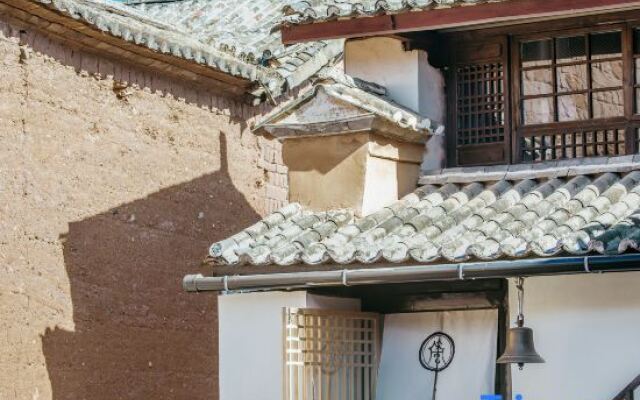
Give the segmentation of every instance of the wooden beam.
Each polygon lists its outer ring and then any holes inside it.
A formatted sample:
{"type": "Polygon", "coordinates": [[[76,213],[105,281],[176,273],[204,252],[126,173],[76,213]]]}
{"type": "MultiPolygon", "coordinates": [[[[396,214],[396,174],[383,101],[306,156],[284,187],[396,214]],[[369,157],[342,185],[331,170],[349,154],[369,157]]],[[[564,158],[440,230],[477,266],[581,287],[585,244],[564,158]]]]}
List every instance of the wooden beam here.
{"type": "Polygon", "coordinates": [[[636,0],[506,0],[506,1],[428,10],[370,17],[357,17],[349,19],[289,26],[282,29],[283,42],[287,44],[324,39],[378,36],[406,32],[442,29],[499,23],[546,17],[552,18],[567,17],[598,12],[611,12],[640,7],[640,1],[636,0]]]}
{"type": "Polygon", "coordinates": [[[284,44],[288,44],[325,39],[341,38],[378,35],[383,33],[390,33],[394,31],[393,20],[392,16],[382,15],[372,17],[351,19],[342,21],[330,21],[322,23],[300,25],[284,27],[282,30],[282,40],[284,44]]]}
{"type": "Polygon", "coordinates": [[[612,11],[633,6],[640,6],[640,1],[628,0],[510,0],[502,2],[481,4],[480,5],[402,14],[395,16],[396,29],[403,31],[408,30],[437,29],[455,27],[470,24],[484,24],[531,18],[564,16],[571,17],[579,13],[602,11],[612,11]]]}

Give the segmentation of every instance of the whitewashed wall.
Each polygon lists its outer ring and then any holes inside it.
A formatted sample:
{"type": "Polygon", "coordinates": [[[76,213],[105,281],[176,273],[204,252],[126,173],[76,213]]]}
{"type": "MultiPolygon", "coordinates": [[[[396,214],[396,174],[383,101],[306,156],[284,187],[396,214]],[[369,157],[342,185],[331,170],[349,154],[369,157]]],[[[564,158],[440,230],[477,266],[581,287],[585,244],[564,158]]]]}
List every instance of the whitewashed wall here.
{"type": "MultiPolygon", "coordinates": [[[[528,278],[525,284],[525,310],[526,324],[534,329],[536,346],[539,353],[547,360],[546,364],[528,365],[520,372],[517,367],[512,368],[513,394],[523,394],[524,399],[610,400],[634,378],[640,374],[640,273],[613,274],[534,278],[528,278]]],[[[511,321],[515,321],[516,299],[512,281],[510,288],[511,321]]]]}
{"type": "MultiPolygon", "coordinates": [[[[441,72],[430,65],[427,53],[423,51],[405,51],[400,40],[389,38],[380,37],[360,40],[351,40],[346,42],[344,67],[347,74],[368,81],[374,82],[386,87],[388,91],[388,96],[394,101],[424,116],[441,123],[445,123],[445,83],[441,72]]],[[[422,169],[427,170],[441,168],[445,158],[444,143],[443,137],[431,137],[427,144],[425,157],[422,169]]]]}
{"type": "Polygon", "coordinates": [[[220,400],[279,400],[283,398],[283,308],[290,307],[353,310],[360,310],[360,300],[311,295],[304,291],[277,292],[225,295],[219,296],[218,305],[219,331],[219,370],[220,400]]]}

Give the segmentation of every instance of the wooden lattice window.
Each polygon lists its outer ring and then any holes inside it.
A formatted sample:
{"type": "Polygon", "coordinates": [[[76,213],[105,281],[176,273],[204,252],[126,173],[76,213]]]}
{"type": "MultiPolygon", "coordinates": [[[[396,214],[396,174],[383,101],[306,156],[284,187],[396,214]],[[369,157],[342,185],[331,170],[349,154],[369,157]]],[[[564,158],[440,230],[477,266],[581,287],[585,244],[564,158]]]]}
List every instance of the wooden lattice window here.
{"type": "Polygon", "coordinates": [[[285,309],[285,400],[373,400],[375,396],[375,389],[379,357],[380,337],[380,318],[378,314],[310,309],[293,309],[285,309]]]}
{"type": "Polygon", "coordinates": [[[500,142],[504,142],[504,90],[503,86],[504,70],[502,63],[485,63],[459,66],[456,71],[458,100],[457,105],[458,133],[457,138],[458,146],[500,142]]]}
{"type": "Polygon", "coordinates": [[[521,42],[521,71],[520,78],[522,94],[521,100],[522,124],[527,125],[617,117],[624,117],[623,84],[622,36],[620,30],[610,32],[600,32],[525,41],[521,42]]]}
{"type": "Polygon", "coordinates": [[[640,143],[640,12],[628,16],[620,14],[616,17],[595,16],[567,21],[554,21],[485,30],[454,33],[447,37],[451,51],[446,56],[448,71],[447,77],[449,118],[448,122],[447,157],[449,166],[486,165],[524,162],[528,163],[577,158],[637,154],[640,143]]]}
{"type": "Polygon", "coordinates": [[[507,61],[505,57],[505,45],[502,41],[490,42],[462,46],[456,51],[450,85],[456,89],[450,99],[449,106],[455,110],[455,117],[450,120],[455,136],[455,141],[450,141],[448,155],[451,159],[455,159],[457,165],[471,165],[506,162],[507,158],[508,141],[506,136],[508,132],[508,110],[507,106],[508,92],[506,84],[507,61]]]}
{"type": "Polygon", "coordinates": [[[604,27],[599,30],[593,30],[527,38],[519,40],[517,53],[519,58],[517,63],[519,91],[517,131],[519,138],[517,160],[527,162],[537,162],[551,160],[597,156],[614,156],[627,154],[627,136],[625,112],[625,60],[623,48],[624,27],[604,27]]]}
{"type": "Polygon", "coordinates": [[[548,134],[537,134],[530,136],[523,136],[522,141],[522,152],[524,161],[541,161],[599,156],[617,156],[626,154],[625,135],[625,128],[613,127],[598,129],[555,129],[548,134]]]}

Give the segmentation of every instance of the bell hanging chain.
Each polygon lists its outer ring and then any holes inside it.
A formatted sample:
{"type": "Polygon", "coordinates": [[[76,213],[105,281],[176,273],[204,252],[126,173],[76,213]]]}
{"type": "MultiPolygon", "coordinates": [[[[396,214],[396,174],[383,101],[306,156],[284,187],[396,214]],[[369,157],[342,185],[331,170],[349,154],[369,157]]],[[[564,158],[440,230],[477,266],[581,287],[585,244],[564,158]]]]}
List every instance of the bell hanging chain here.
{"type": "Polygon", "coordinates": [[[517,327],[524,327],[524,311],[523,313],[524,305],[524,277],[517,277],[516,287],[518,291],[517,296],[518,304],[517,327]]]}

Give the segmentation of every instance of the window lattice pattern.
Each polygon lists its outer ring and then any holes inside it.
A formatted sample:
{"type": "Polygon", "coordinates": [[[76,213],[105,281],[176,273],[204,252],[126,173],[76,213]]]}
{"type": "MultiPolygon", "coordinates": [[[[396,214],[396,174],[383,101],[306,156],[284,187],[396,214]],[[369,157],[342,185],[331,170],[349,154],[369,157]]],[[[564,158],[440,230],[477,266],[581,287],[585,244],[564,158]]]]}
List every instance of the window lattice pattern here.
{"type": "Polygon", "coordinates": [[[504,71],[501,62],[460,66],[456,68],[457,88],[457,146],[500,142],[504,141],[504,126],[505,112],[503,78],[504,71]]]}
{"type": "Polygon", "coordinates": [[[379,317],[375,314],[306,309],[287,309],[285,317],[285,384],[286,400],[374,400],[378,360],[379,336],[379,317]]]}
{"type": "Polygon", "coordinates": [[[625,129],[604,129],[602,130],[583,130],[564,132],[556,134],[526,137],[522,138],[522,161],[537,162],[552,160],[578,158],[597,156],[616,156],[625,154],[625,129]]]}
{"type": "Polygon", "coordinates": [[[606,31],[580,34],[575,36],[560,36],[555,38],[521,42],[521,68],[522,124],[529,125],[619,117],[624,116],[623,83],[623,61],[620,31],[606,31]]]}

